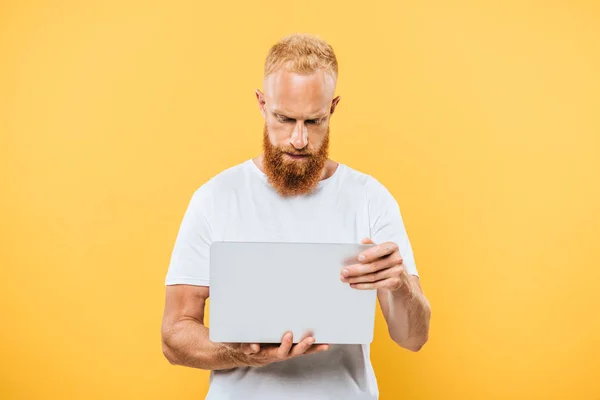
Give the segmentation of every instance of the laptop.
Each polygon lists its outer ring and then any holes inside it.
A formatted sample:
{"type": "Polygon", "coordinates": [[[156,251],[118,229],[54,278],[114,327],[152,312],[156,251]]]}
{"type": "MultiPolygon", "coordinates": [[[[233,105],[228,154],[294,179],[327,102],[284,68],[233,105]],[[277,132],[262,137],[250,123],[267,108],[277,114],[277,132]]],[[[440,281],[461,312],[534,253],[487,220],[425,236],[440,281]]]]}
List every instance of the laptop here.
{"type": "Polygon", "coordinates": [[[285,332],[292,331],[294,343],[298,343],[307,333],[312,333],[316,343],[341,344],[369,344],[373,339],[376,304],[376,290],[357,290],[340,280],[341,269],[345,266],[358,263],[357,256],[372,245],[348,243],[285,243],[263,242],[228,242],[221,241],[210,244],[210,270],[209,337],[211,341],[223,343],[280,343],[285,332]]]}

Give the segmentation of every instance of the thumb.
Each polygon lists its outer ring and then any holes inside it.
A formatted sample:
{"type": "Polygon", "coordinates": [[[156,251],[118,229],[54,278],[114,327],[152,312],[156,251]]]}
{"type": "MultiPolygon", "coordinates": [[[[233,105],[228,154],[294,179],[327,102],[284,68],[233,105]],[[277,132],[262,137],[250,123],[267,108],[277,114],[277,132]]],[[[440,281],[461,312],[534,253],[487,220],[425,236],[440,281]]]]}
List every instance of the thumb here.
{"type": "Polygon", "coordinates": [[[260,345],[258,344],[253,344],[245,343],[243,344],[242,345],[242,351],[247,355],[255,354],[255,353],[259,352],[260,348],[260,345]]]}
{"type": "Polygon", "coordinates": [[[364,244],[376,244],[369,238],[366,238],[362,239],[361,243],[364,244]]]}

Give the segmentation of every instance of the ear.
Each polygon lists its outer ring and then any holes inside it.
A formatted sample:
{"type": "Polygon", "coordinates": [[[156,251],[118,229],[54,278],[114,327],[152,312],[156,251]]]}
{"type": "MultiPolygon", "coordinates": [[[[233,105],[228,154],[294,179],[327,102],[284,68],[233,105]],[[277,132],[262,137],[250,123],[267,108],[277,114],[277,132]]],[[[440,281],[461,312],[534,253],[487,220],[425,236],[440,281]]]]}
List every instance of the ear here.
{"type": "Polygon", "coordinates": [[[341,97],[339,96],[338,96],[332,100],[332,102],[330,110],[330,114],[334,114],[333,113],[336,107],[339,102],[341,97]]]}
{"type": "Polygon", "coordinates": [[[264,119],[265,117],[266,119],[265,110],[265,97],[263,93],[258,89],[257,90],[256,88],[255,93],[258,103],[259,109],[264,119]]]}

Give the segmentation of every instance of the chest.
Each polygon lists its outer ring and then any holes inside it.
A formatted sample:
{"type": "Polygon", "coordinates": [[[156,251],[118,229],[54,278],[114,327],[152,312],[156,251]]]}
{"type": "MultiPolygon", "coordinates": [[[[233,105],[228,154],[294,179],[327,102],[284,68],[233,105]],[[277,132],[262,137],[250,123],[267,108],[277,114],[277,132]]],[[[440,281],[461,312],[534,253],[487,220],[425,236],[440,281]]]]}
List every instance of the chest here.
{"type": "Polygon", "coordinates": [[[363,196],[336,195],[336,192],[322,192],[315,196],[298,198],[284,199],[276,195],[238,191],[221,200],[217,205],[217,218],[212,222],[213,240],[234,241],[299,242],[328,243],[358,243],[370,233],[366,201],[363,196]]]}

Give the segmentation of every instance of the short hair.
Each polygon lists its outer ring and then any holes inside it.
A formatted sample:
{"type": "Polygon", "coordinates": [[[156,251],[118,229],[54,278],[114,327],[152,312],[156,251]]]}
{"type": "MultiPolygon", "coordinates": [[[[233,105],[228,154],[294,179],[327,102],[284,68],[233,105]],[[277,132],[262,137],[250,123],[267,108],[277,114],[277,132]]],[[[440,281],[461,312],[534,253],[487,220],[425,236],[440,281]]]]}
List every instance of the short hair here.
{"type": "Polygon", "coordinates": [[[271,47],[267,55],[264,66],[264,79],[280,68],[284,66],[288,71],[303,74],[309,74],[314,72],[319,69],[323,69],[332,75],[335,81],[338,75],[338,66],[336,57],[333,48],[326,41],[315,35],[301,33],[297,33],[284,37],[271,47]]]}

